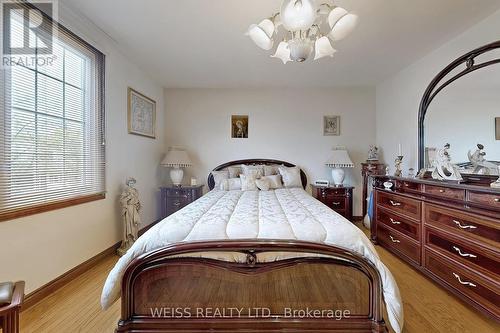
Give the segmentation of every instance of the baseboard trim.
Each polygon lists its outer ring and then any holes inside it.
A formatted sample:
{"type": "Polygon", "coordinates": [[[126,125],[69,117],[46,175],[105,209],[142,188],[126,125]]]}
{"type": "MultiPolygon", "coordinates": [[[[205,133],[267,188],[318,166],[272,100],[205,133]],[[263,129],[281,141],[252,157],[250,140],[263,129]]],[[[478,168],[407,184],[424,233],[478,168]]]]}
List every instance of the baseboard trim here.
{"type": "MultiPolygon", "coordinates": [[[[108,248],[91,258],[68,271],[39,288],[28,294],[25,298],[21,308],[21,312],[28,309],[37,303],[65,285],[109,256],[116,253],[116,250],[120,247],[121,241],[114,244],[108,248]]],[[[139,236],[148,230],[161,220],[158,220],[139,230],[139,236]]]]}

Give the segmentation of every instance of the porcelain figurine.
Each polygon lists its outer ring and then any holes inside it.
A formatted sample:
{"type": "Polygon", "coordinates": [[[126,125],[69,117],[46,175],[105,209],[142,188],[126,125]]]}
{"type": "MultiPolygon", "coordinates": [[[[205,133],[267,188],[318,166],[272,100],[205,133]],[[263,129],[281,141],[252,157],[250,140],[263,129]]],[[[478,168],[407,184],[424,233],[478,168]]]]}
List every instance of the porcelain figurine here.
{"type": "Polygon", "coordinates": [[[397,177],[402,177],[402,164],[403,156],[398,156],[395,160],[395,166],[396,170],[394,176],[397,177]]]}
{"type": "Polygon", "coordinates": [[[127,251],[138,238],[138,228],[141,223],[139,213],[141,206],[138,190],[134,186],[137,181],[133,178],[129,178],[126,183],[126,188],[122,193],[119,200],[122,208],[121,212],[124,225],[123,239],[120,247],[116,252],[121,256],[127,252],[127,251]]]}
{"type": "Polygon", "coordinates": [[[493,163],[489,162],[485,159],[486,152],[484,152],[484,145],[480,144],[477,144],[477,148],[473,153],[469,150],[468,154],[468,158],[472,165],[474,174],[481,174],[488,175],[497,170],[497,166],[493,163]]]}
{"type": "Polygon", "coordinates": [[[450,144],[446,144],[442,149],[438,149],[436,153],[436,157],[433,161],[433,167],[432,178],[440,180],[448,180],[459,181],[463,180],[463,179],[457,167],[451,163],[451,157],[448,151],[450,148],[450,144]]]}

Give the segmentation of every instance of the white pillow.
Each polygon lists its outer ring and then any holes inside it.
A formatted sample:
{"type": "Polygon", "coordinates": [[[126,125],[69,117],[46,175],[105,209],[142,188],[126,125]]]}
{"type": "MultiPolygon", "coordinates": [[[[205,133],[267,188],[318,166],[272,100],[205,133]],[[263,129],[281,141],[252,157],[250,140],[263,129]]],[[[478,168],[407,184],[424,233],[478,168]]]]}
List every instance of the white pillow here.
{"type": "Polygon", "coordinates": [[[302,184],[300,174],[300,169],[297,167],[290,167],[280,166],[279,169],[279,173],[281,174],[284,186],[287,188],[300,187],[302,187],[302,184]]]}
{"type": "Polygon", "coordinates": [[[215,184],[214,189],[220,189],[221,182],[226,179],[229,179],[229,171],[227,170],[224,170],[220,171],[212,171],[211,173],[213,176],[215,184]]]}
{"type": "Polygon", "coordinates": [[[252,176],[257,179],[263,176],[264,176],[264,166],[262,165],[242,165],[243,174],[247,176],[251,175],[252,176]]]}
{"type": "Polygon", "coordinates": [[[244,173],[242,171],[242,170],[241,166],[231,166],[226,169],[229,171],[229,178],[238,178],[240,174],[244,173]]]}
{"type": "Polygon", "coordinates": [[[241,176],[240,174],[241,184],[241,190],[244,191],[253,191],[258,190],[256,183],[256,179],[254,176],[250,175],[249,176],[247,175],[242,174],[241,176]]]}
{"type": "Polygon", "coordinates": [[[268,176],[277,175],[279,174],[278,167],[279,169],[279,165],[274,164],[272,165],[264,165],[264,176],[268,176]]]}
{"type": "Polygon", "coordinates": [[[255,182],[256,185],[260,190],[265,191],[269,191],[271,184],[270,180],[263,177],[264,178],[257,179],[255,182]]]}
{"type": "Polygon", "coordinates": [[[275,189],[282,188],[283,186],[280,175],[270,175],[272,176],[267,176],[261,177],[261,179],[265,179],[269,181],[270,185],[270,189],[275,189]]]}
{"type": "Polygon", "coordinates": [[[237,190],[241,190],[241,179],[239,178],[231,178],[222,180],[220,186],[220,190],[226,191],[237,190]]]}

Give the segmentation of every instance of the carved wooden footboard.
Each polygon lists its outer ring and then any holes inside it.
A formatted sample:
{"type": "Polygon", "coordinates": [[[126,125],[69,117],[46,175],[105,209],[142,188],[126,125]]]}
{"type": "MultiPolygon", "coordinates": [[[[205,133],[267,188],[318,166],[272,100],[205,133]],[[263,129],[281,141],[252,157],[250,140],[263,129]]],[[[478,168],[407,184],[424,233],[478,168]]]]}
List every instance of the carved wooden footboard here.
{"type": "Polygon", "coordinates": [[[315,243],[296,241],[252,240],[230,240],[175,244],[146,254],[138,258],[128,266],[122,282],[122,314],[116,332],[341,332],[387,332],[382,315],[382,292],[380,276],[374,266],[358,255],[336,247],[315,243]],[[221,253],[235,255],[240,263],[198,257],[199,252],[217,257],[221,253]],[[270,262],[256,262],[269,252],[286,259],[270,262]]]}

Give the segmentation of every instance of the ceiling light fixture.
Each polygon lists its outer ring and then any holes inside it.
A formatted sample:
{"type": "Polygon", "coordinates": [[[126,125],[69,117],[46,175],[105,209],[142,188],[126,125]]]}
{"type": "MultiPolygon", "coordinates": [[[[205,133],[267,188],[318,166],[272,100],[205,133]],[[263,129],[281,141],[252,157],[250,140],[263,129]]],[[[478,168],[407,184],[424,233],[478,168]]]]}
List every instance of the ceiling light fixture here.
{"type": "Polygon", "coordinates": [[[265,50],[272,50],[275,40],[281,39],[275,52],[271,57],[278,58],[285,64],[290,61],[297,62],[304,62],[315,52],[314,60],[326,57],[332,57],[336,51],[331,43],[344,39],[355,27],[358,19],[356,15],[349,13],[343,8],[327,3],[317,4],[315,0],[283,0],[280,11],[269,18],[265,19],[258,24],[251,25],[246,34],[252,39],[257,46],[265,50]],[[285,30],[280,32],[278,28],[281,24],[285,30]],[[322,30],[328,30],[324,34],[322,30]]]}

